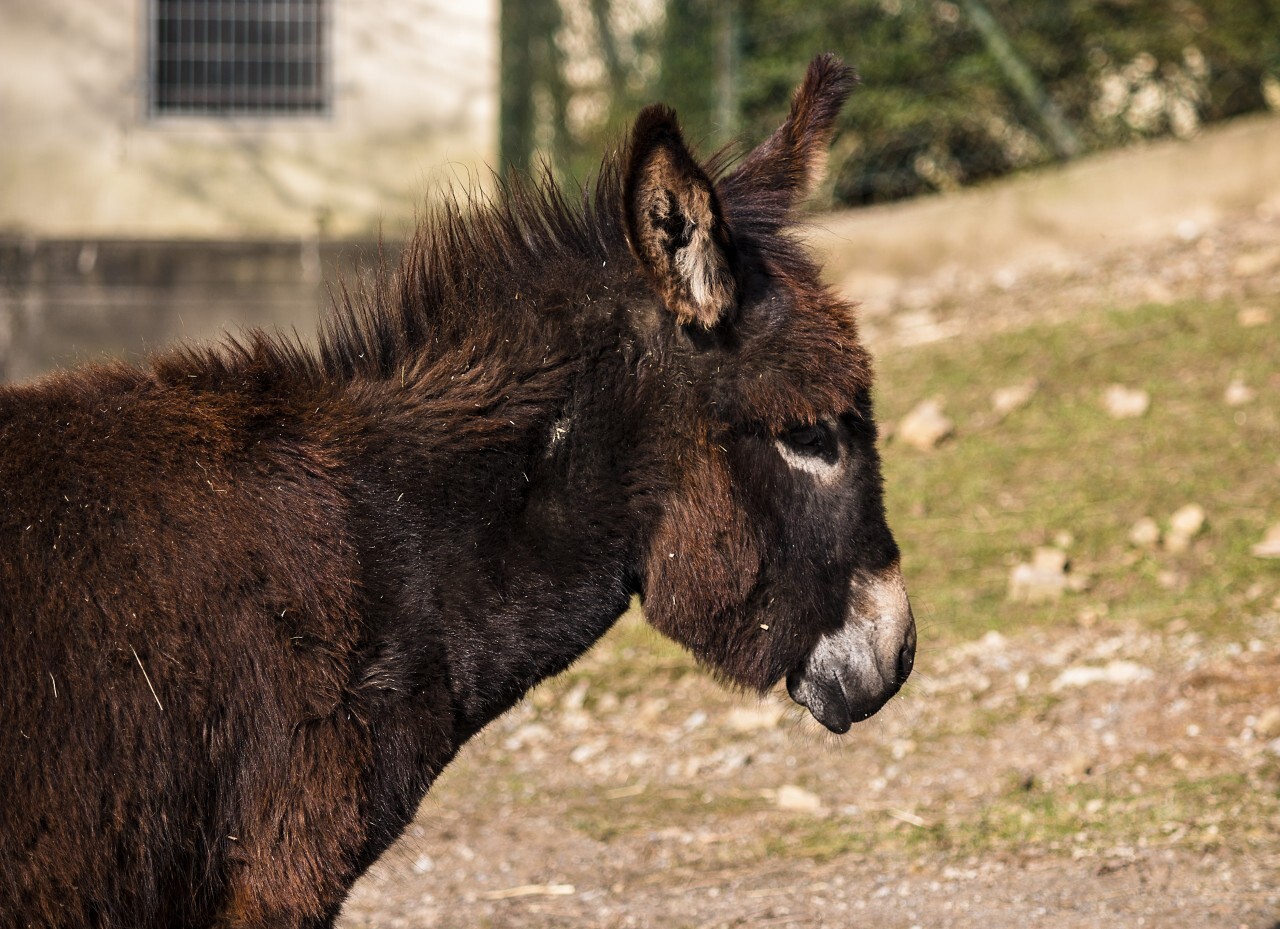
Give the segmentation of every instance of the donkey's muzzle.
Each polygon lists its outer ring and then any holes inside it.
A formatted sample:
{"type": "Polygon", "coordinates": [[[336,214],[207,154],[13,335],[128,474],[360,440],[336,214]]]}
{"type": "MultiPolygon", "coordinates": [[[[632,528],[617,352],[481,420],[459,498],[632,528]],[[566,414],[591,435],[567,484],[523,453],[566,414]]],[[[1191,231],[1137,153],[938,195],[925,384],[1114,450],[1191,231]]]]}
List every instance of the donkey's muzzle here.
{"type": "Polygon", "coordinates": [[[787,690],[792,699],[808,709],[815,719],[832,732],[843,734],[854,724],[876,714],[900,689],[913,669],[916,644],[915,623],[897,567],[871,584],[855,584],[852,608],[842,627],[822,636],[802,664],[787,676],[787,690]]]}

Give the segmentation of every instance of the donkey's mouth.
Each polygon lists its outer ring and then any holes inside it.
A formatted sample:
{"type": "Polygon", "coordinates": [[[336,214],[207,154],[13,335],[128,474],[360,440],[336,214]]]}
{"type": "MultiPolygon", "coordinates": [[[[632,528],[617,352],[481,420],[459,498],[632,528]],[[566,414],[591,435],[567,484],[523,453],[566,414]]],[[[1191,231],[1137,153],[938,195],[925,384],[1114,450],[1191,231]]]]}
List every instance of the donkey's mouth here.
{"type": "Polygon", "coordinates": [[[807,709],[816,720],[833,733],[842,734],[848,732],[854,722],[860,722],[875,714],[899,689],[895,686],[871,692],[863,688],[847,686],[838,670],[829,670],[825,673],[815,673],[809,669],[801,668],[787,675],[787,690],[793,700],[807,709]]]}
{"type": "Polygon", "coordinates": [[[817,721],[834,733],[845,734],[853,723],[865,720],[881,709],[901,688],[913,670],[916,645],[915,623],[897,564],[870,581],[858,578],[851,582],[853,590],[852,608],[843,625],[822,635],[806,658],[787,675],[787,688],[792,699],[809,710],[817,721]]]}
{"type": "Polygon", "coordinates": [[[817,721],[834,733],[845,734],[853,723],[863,721],[876,713],[897,693],[912,671],[916,641],[914,626],[908,610],[908,625],[901,639],[891,635],[886,642],[873,644],[858,626],[850,623],[835,632],[823,636],[805,660],[787,676],[787,692],[795,702],[807,708],[817,721]]]}

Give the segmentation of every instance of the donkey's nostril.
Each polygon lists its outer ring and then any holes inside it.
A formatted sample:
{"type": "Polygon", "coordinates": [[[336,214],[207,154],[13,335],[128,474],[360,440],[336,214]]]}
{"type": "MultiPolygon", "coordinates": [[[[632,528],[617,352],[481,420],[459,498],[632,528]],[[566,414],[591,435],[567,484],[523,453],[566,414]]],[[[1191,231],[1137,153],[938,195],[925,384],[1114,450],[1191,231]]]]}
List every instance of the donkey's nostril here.
{"type": "Polygon", "coordinates": [[[897,658],[896,677],[896,683],[903,684],[913,670],[915,646],[914,636],[910,636],[904,643],[897,658]]]}

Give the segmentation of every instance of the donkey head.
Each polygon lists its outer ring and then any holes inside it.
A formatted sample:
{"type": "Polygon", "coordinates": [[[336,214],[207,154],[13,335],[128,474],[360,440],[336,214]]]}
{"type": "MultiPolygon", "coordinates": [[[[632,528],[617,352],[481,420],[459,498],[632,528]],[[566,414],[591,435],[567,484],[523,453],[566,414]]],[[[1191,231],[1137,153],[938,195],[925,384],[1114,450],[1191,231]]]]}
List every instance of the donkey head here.
{"type": "Polygon", "coordinates": [[[858,341],[852,308],[822,284],[818,267],[788,231],[795,206],[819,181],[836,116],[856,78],[829,54],[813,61],[785,122],[731,173],[720,178],[689,154],[672,111],[656,105],[641,112],[633,131],[626,169],[623,207],[631,250],[655,300],[641,308],[658,343],[651,353],[666,383],[660,453],[673,470],[673,496],[661,514],[643,565],[644,604],[649,621],[734,683],[764,691],[785,676],[790,695],[835,733],[876,712],[900,687],[913,667],[915,628],[899,567],[898,549],[885,520],[872,404],[870,359],[858,341]]]}

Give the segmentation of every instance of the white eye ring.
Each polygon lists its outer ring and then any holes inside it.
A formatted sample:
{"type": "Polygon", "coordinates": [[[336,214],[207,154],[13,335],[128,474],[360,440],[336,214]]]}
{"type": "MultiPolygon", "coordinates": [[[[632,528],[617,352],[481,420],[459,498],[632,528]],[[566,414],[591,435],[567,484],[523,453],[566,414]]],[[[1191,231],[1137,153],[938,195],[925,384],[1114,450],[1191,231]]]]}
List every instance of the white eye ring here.
{"type": "MultiPolygon", "coordinates": [[[[811,475],[821,483],[828,484],[836,481],[843,469],[846,457],[840,453],[832,462],[821,455],[807,454],[798,450],[782,439],[775,439],[775,446],[786,464],[793,469],[811,475]]],[[[838,436],[839,432],[834,422],[825,419],[824,424],[831,436],[838,436]]]]}
{"type": "Polygon", "coordinates": [[[829,462],[820,457],[797,453],[780,440],[775,440],[775,446],[785,463],[794,470],[800,471],[813,476],[821,483],[833,483],[838,477],[843,468],[844,461],[843,457],[833,462],[829,462]]]}

